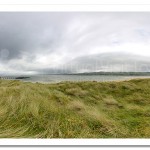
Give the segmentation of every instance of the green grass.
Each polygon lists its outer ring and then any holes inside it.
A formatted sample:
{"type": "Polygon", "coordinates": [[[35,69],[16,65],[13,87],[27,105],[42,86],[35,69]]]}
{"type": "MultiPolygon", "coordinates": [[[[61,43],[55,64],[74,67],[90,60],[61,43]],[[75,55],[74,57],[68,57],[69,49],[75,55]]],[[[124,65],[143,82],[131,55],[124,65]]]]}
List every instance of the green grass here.
{"type": "Polygon", "coordinates": [[[149,138],[150,136],[150,79],[133,79],[135,80],[116,82],[65,82],[54,84],[49,84],[33,83],[9,80],[0,80],[0,138],[149,138]]]}

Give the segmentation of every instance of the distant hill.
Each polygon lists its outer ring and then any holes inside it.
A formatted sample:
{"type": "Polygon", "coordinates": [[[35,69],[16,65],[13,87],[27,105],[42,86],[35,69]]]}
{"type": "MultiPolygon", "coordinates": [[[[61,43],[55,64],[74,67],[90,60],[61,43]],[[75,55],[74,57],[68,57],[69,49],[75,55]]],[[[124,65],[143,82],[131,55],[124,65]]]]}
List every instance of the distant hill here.
{"type": "Polygon", "coordinates": [[[76,73],[76,75],[113,75],[126,76],[130,75],[131,76],[150,76],[150,72],[87,72],[85,73],[76,73]]]}

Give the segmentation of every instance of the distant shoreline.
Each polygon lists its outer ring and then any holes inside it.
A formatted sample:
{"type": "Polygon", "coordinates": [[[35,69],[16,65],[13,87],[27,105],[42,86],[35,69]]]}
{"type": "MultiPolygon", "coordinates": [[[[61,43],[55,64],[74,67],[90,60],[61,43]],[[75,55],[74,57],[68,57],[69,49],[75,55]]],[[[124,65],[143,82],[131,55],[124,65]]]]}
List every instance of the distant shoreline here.
{"type": "Polygon", "coordinates": [[[135,80],[146,79],[150,79],[150,75],[149,77],[147,76],[139,76],[141,77],[138,76],[136,77],[132,77],[127,79],[123,79],[111,81],[107,81],[110,82],[119,82],[126,81],[135,80]]]}
{"type": "Polygon", "coordinates": [[[114,75],[117,76],[115,75],[122,76],[150,76],[150,72],[86,72],[82,73],[74,73],[70,75],[112,75],[110,76],[114,75]]]}

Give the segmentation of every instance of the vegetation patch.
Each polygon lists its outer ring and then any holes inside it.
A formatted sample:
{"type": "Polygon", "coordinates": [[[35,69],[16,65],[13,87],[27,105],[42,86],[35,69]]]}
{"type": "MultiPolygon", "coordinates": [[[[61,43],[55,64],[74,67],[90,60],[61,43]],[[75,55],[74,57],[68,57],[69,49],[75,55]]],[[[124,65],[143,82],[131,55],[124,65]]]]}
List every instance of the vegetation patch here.
{"type": "Polygon", "coordinates": [[[64,82],[53,84],[46,84],[25,82],[10,80],[0,80],[0,138],[150,138],[150,132],[150,79],[135,79],[130,81],[110,82],[89,82],[91,81],[83,82],[64,82]]]}

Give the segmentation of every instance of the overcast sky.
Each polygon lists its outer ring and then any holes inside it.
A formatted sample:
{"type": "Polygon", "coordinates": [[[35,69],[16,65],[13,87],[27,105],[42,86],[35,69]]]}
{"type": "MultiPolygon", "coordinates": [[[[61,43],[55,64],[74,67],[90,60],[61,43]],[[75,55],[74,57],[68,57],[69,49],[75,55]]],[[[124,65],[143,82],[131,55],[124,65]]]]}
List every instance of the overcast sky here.
{"type": "Polygon", "coordinates": [[[79,57],[82,57],[88,55],[99,54],[109,52],[124,52],[146,56],[150,57],[150,13],[128,13],[130,12],[122,13],[108,13],[96,12],[98,13],[90,12],[79,13],[67,12],[50,12],[46,13],[42,12],[26,13],[19,13],[21,12],[14,13],[10,12],[4,13],[0,12],[0,73],[4,73],[8,72],[15,73],[38,73],[38,70],[44,69],[48,69],[56,67],[59,68],[62,64],[66,64],[79,57]]]}

